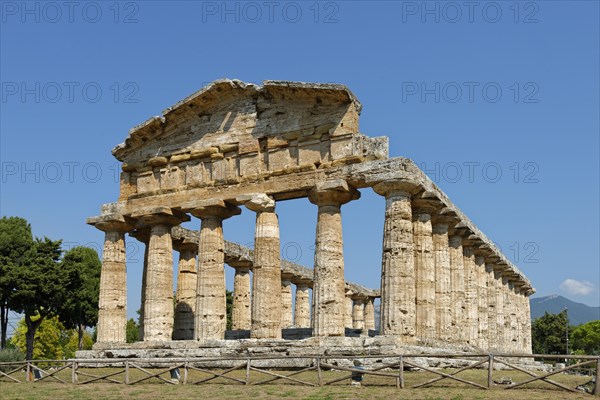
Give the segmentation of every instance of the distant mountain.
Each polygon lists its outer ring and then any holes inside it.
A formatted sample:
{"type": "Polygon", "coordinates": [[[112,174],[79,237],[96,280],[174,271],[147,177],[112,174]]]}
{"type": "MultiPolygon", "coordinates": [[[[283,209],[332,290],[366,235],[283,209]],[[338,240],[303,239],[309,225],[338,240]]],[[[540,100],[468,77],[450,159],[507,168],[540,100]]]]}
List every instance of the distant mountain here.
{"type": "Polygon", "coordinates": [[[556,314],[567,308],[569,320],[571,325],[577,325],[594,320],[600,320],[600,307],[593,307],[580,303],[575,302],[559,295],[549,295],[549,296],[530,298],[530,302],[532,319],[543,316],[545,312],[556,314]]]}

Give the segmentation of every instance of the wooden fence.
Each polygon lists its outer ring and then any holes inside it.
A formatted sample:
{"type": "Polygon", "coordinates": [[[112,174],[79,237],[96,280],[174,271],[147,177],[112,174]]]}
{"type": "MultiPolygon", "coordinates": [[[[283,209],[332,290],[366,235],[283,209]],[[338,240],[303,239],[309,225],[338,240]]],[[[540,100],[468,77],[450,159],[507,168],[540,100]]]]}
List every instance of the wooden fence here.
{"type": "Polygon", "coordinates": [[[542,381],[561,389],[573,392],[579,391],[549,378],[555,375],[585,367],[594,375],[596,384],[590,389],[591,394],[600,397],[600,356],[545,355],[485,354],[392,354],[367,356],[300,356],[192,358],[100,359],[38,360],[0,363],[0,382],[12,382],[17,383],[50,381],[82,385],[98,382],[132,385],[155,379],[168,384],[203,384],[221,378],[232,384],[251,385],[265,384],[280,380],[311,386],[325,386],[350,379],[353,373],[386,378],[399,389],[406,388],[405,369],[422,370],[438,376],[408,387],[415,388],[427,387],[446,379],[484,390],[501,387],[507,390],[512,390],[537,381],[542,381]],[[560,368],[555,368],[552,372],[536,373],[512,360],[529,358],[571,360],[575,362],[560,368]],[[418,363],[422,358],[463,359],[468,364],[449,373],[418,363]],[[525,380],[496,386],[493,379],[494,365],[500,365],[528,376],[525,380]],[[346,360],[350,363],[355,359],[365,360],[370,359],[391,359],[395,361],[369,368],[356,368],[337,365],[337,361],[346,360]],[[487,370],[487,382],[483,384],[457,376],[462,372],[475,368],[487,370]],[[290,360],[297,360],[307,366],[290,370],[264,366],[266,361],[284,360],[289,364],[290,360]],[[323,371],[343,371],[342,376],[327,380],[323,371]],[[311,381],[297,376],[313,371],[317,378],[311,381]],[[226,363],[231,366],[224,368],[207,367],[211,364],[226,363]],[[266,375],[266,379],[257,380],[256,375],[266,375]],[[234,376],[232,372],[245,371],[234,376]],[[203,378],[198,379],[199,372],[203,378]],[[196,373],[195,379],[191,373],[196,373]]]}

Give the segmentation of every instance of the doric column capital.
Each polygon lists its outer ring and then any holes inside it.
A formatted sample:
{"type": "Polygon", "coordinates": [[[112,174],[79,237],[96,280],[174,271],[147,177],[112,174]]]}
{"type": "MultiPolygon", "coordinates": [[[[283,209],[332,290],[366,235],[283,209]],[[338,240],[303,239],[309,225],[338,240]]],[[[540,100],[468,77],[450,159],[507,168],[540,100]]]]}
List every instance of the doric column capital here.
{"type": "Polygon", "coordinates": [[[309,192],[309,201],[314,204],[321,206],[331,205],[338,206],[360,198],[360,192],[351,186],[344,180],[332,180],[330,181],[320,182],[309,192]]]}
{"type": "Polygon", "coordinates": [[[256,212],[274,212],[276,204],[275,200],[271,198],[271,197],[264,193],[257,193],[253,194],[243,195],[237,197],[236,200],[238,203],[243,204],[250,210],[256,212]]]}
{"type": "Polygon", "coordinates": [[[100,230],[105,232],[112,231],[120,232],[124,233],[132,231],[134,227],[134,222],[122,215],[118,214],[112,214],[108,215],[103,215],[95,217],[87,218],[86,223],[95,227],[100,230]]]}
{"type": "Polygon", "coordinates": [[[173,249],[179,252],[190,250],[195,251],[197,254],[198,248],[198,243],[191,241],[186,238],[183,238],[179,239],[173,239],[173,249]]]}
{"type": "Polygon", "coordinates": [[[413,215],[419,218],[423,218],[420,216],[427,216],[428,219],[431,219],[434,214],[441,208],[441,204],[439,200],[430,198],[417,198],[413,197],[412,202],[413,211],[413,215]]]}
{"type": "Polygon", "coordinates": [[[373,190],[378,194],[385,197],[396,196],[410,197],[419,190],[419,186],[413,182],[397,179],[399,180],[394,180],[384,181],[377,183],[373,186],[373,190]]]}
{"type": "Polygon", "coordinates": [[[218,218],[222,220],[232,217],[232,216],[241,214],[241,209],[238,207],[222,200],[218,199],[210,199],[206,200],[199,200],[186,203],[181,208],[185,211],[190,213],[194,216],[201,219],[210,218],[218,218]]]}
{"type": "Polygon", "coordinates": [[[131,214],[130,217],[136,221],[136,227],[141,229],[158,225],[163,225],[171,227],[178,225],[183,222],[189,221],[190,217],[185,213],[166,207],[154,207],[147,209],[141,209],[131,214]]]}

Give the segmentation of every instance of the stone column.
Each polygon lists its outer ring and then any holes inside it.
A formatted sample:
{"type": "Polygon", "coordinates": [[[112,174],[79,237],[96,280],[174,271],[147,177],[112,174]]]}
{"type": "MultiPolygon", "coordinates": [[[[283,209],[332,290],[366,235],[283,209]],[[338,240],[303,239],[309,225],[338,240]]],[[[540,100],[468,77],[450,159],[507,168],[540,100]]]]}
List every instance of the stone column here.
{"type": "Polygon", "coordinates": [[[532,294],[528,290],[524,295],[525,320],[525,333],[524,331],[525,339],[525,348],[524,350],[526,354],[532,354],[532,341],[531,320],[531,316],[529,296],[532,294]]]}
{"type": "Polygon", "coordinates": [[[370,330],[375,330],[376,328],[375,324],[374,301],[374,297],[368,297],[365,304],[364,309],[364,328],[367,332],[370,330]]]}
{"type": "Polygon", "coordinates": [[[126,256],[125,233],[131,230],[132,226],[126,223],[123,217],[116,219],[93,223],[95,227],[105,232],[102,265],[99,292],[97,335],[97,342],[126,343],[126,315],[127,309],[126,304],[127,300],[126,291],[126,256]]]}
{"type": "Polygon", "coordinates": [[[514,339],[515,341],[516,316],[514,306],[514,301],[512,296],[513,290],[513,284],[509,280],[508,276],[503,276],[504,290],[505,329],[505,348],[507,352],[511,353],[515,353],[514,339]]]}
{"type": "Polygon", "coordinates": [[[189,220],[189,216],[181,214],[175,215],[171,209],[166,207],[158,207],[148,211],[142,211],[132,214],[132,218],[137,218],[139,227],[150,227],[150,235],[148,244],[147,267],[145,273],[145,282],[143,310],[144,323],[143,328],[143,341],[168,341],[172,339],[174,318],[173,295],[173,247],[171,233],[171,228],[183,221],[189,220]]]}
{"type": "Polygon", "coordinates": [[[227,321],[226,314],[226,295],[224,261],[223,220],[232,216],[240,214],[241,210],[237,207],[216,199],[211,200],[198,201],[186,208],[195,216],[201,219],[201,226],[199,236],[197,290],[195,328],[195,339],[201,341],[215,339],[220,340],[224,339],[227,321]]]}
{"type": "Polygon", "coordinates": [[[513,301],[515,318],[514,323],[515,328],[514,335],[514,349],[515,353],[522,353],[524,346],[522,340],[522,326],[523,322],[521,304],[521,298],[520,293],[521,287],[520,282],[516,281],[513,284],[513,291],[511,294],[513,301]]]}
{"type": "Polygon", "coordinates": [[[310,319],[310,305],[309,290],[308,283],[302,281],[296,283],[295,307],[294,316],[294,326],[297,328],[308,328],[311,326],[310,319]]]}
{"type": "Polygon", "coordinates": [[[353,292],[350,290],[346,290],[345,293],[345,312],[344,327],[347,328],[352,328],[353,326],[353,307],[354,301],[353,303],[352,296],[353,292]]]}
{"type": "Polygon", "coordinates": [[[251,291],[250,270],[250,266],[233,266],[235,270],[232,312],[232,330],[251,330],[251,291]]]}
{"type": "Polygon", "coordinates": [[[353,300],[353,322],[352,329],[364,329],[364,311],[365,299],[362,297],[355,297],[353,300]]]}
{"type": "Polygon", "coordinates": [[[293,319],[292,296],[292,285],[290,276],[284,276],[282,273],[281,288],[281,325],[282,329],[287,329],[293,327],[293,319]]]}
{"type": "Polygon", "coordinates": [[[485,259],[483,255],[477,253],[475,260],[477,279],[477,305],[478,309],[477,313],[478,323],[478,335],[477,346],[481,349],[487,350],[488,346],[488,305],[487,282],[487,273],[485,267],[485,259]]]}
{"type": "Polygon", "coordinates": [[[195,316],[196,300],[197,278],[197,264],[196,259],[198,248],[197,244],[193,243],[188,243],[184,241],[183,243],[173,242],[175,249],[179,252],[178,273],[178,279],[176,295],[176,301],[173,336],[174,340],[194,340],[195,316]]]}
{"type": "Polygon", "coordinates": [[[435,272],[435,291],[436,327],[436,338],[448,342],[452,340],[452,315],[451,282],[451,272],[448,231],[449,225],[447,222],[440,222],[435,220],[432,228],[433,232],[433,245],[435,272]]]}
{"type": "Polygon", "coordinates": [[[309,200],[318,206],[318,212],[316,232],[313,293],[313,335],[318,337],[325,336],[344,336],[344,298],[345,288],[341,209],[343,204],[360,197],[360,193],[342,180],[319,182],[315,188],[310,191],[309,200]]]}
{"type": "Polygon", "coordinates": [[[494,280],[495,302],[495,315],[496,334],[494,337],[490,337],[490,343],[494,344],[493,350],[500,352],[505,352],[505,330],[504,323],[505,325],[504,314],[504,288],[502,280],[502,271],[498,268],[494,268],[494,280]]]}
{"type": "Polygon", "coordinates": [[[485,265],[486,278],[487,300],[487,347],[488,351],[492,351],[497,350],[498,339],[497,338],[497,318],[496,293],[494,271],[494,264],[488,261],[485,265]]]}
{"type": "Polygon", "coordinates": [[[460,343],[466,343],[468,330],[466,328],[465,282],[465,272],[462,242],[462,237],[458,235],[453,235],[449,237],[449,249],[451,276],[451,290],[452,312],[452,333],[453,341],[460,343]]]}
{"type": "Polygon", "coordinates": [[[435,292],[436,285],[435,278],[435,266],[434,261],[431,216],[433,209],[420,207],[421,200],[417,200],[413,202],[413,221],[414,243],[415,259],[414,257],[416,280],[416,336],[421,339],[432,339],[436,337],[436,307],[435,292]]]}
{"type": "Polygon", "coordinates": [[[381,317],[380,334],[385,335],[400,335],[404,342],[414,342],[416,326],[416,311],[415,300],[416,296],[413,231],[411,199],[411,192],[415,187],[400,181],[388,181],[374,185],[375,192],[386,197],[386,204],[383,243],[381,282],[381,317]]]}
{"type": "Polygon", "coordinates": [[[475,256],[473,248],[467,245],[463,247],[463,256],[466,275],[465,278],[465,306],[466,322],[465,329],[467,332],[467,343],[473,346],[477,346],[478,342],[478,308],[477,271],[475,261],[475,256]]]}
{"type": "Polygon", "coordinates": [[[254,194],[247,196],[243,196],[237,199],[249,209],[256,212],[256,219],[253,274],[253,287],[251,313],[251,338],[267,338],[280,339],[282,324],[282,307],[280,249],[279,227],[278,218],[275,212],[275,201],[265,194],[254,194]]]}

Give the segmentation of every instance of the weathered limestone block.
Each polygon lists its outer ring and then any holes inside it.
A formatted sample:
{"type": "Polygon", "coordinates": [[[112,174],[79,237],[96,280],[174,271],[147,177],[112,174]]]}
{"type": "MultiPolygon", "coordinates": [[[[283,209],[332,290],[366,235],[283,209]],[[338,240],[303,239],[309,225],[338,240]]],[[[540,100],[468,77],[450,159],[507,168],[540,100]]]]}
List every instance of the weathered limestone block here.
{"type": "Polygon", "coordinates": [[[462,237],[458,235],[453,235],[449,237],[449,249],[451,276],[451,289],[452,311],[452,336],[454,342],[463,343],[467,343],[468,336],[465,299],[465,269],[462,242],[462,237]]]}
{"type": "Polygon", "coordinates": [[[131,216],[138,220],[138,227],[150,227],[145,278],[144,301],[142,305],[144,322],[143,329],[143,341],[149,341],[172,340],[174,318],[173,295],[173,247],[170,228],[190,218],[184,215],[175,216],[170,209],[162,207],[150,210],[141,210],[131,216]]]}
{"type": "Polygon", "coordinates": [[[344,326],[350,329],[353,325],[353,303],[354,303],[351,296],[352,296],[352,291],[348,290],[347,290],[345,294],[345,313],[344,326]]]}
{"type": "Polygon", "coordinates": [[[485,264],[487,297],[486,301],[487,307],[487,350],[492,351],[497,350],[497,318],[496,293],[494,271],[494,264],[489,262],[485,264]]]}
{"type": "Polygon", "coordinates": [[[174,244],[175,248],[179,251],[178,276],[173,335],[173,340],[193,340],[194,336],[196,299],[197,281],[197,265],[196,258],[198,249],[197,245],[192,243],[186,244],[174,244]]]}
{"type": "Polygon", "coordinates": [[[232,330],[251,330],[251,292],[250,271],[249,267],[235,267],[232,315],[232,330]]]}
{"type": "Polygon", "coordinates": [[[280,339],[282,326],[282,307],[280,245],[278,216],[275,212],[275,201],[264,194],[258,194],[236,199],[244,204],[249,209],[256,212],[256,219],[253,272],[253,286],[251,316],[251,338],[271,338],[280,339]]]}
{"type": "Polygon", "coordinates": [[[310,315],[310,306],[309,289],[307,283],[297,283],[296,287],[295,302],[294,320],[294,324],[296,328],[307,328],[311,326],[310,315]]]}
{"type": "Polygon", "coordinates": [[[185,207],[195,216],[201,219],[200,235],[198,254],[198,266],[197,289],[195,324],[195,339],[201,341],[213,339],[224,339],[226,327],[226,296],[224,262],[223,220],[241,212],[239,208],[220,201],[200,201],[185,207]]]}
{"type": "Polygon", "coordinates": [[[473,248],[469,246],[463,246],[463,256],[466,275],[465,278],[465,300],[466,324],[465,328],[467,332],[467,341],[470,345],[477,346],[478,344],[478,311],[477,268],[475,262],[475,256],[473,248]]]}
{"type": "Polygon", "coordinates": [[[355,298],[353,301],[353,323],[352,327],[355,329],[364,329],[364,313],[365,299],[361,298],[355,298]]]}
{"type": "Polygon", "coordinates": [[[475,260],[477,279],[477,298],[478,310],[477,314],[478,318],[478,339],[477,344],[480,349],[488,349],[488,304],[487,281],[487,273],[485,267],[485,258],[481,255],[476,255],[475,260]]]}
{"type": "Polygon", "coordinates": [[[292,290],[291,281],[288,279],[282,279],[281,284],[281,325],[282,329],[287,329],[293,327],[293,319],[292,296],[292,290]]]}
{"type": "Polygon", "coordinates": [[[376,330],[375,321],[374,302],[374,298],[370,297],[368,297],[365,304],[364,309],[364,329],[367,330],[376,330]]]}
{"type": "Polygon", "coordinates": [[[344,266],[341,209],[341,205],[360,197],[360,193],[345,182],[346,181],[328,181],[320,183],[310,192],[309,200],[318,206],[315,252],[313,298],[313,336],[344,336],[345,332],[344,327],[345,318],[344,303],[345,288],[344,283],[344,266]]]}
{"type": "Polygon", "coordinates": [[[413,215],[413,224],[414,240],[416,284],[416,334],[418,338],[425,339],[432,339],[436,337],[436,329],[435,288],[436,284],[435,279],[435,266],[434,261],[431,216],[432,210],[426,209],[417,209],[413,215]]]}
{"type": "Polygon", "coordinates": [[[435,222],[432,227],[435,274],[435,299],[436,321],[436,338],[446,341],[451,341],[452,337],[452,315],[451,292],[451,271],[449,250],[448,223],[442,222],[435,222]]]}
{"type": "Polygon", "coordinates": [[[384,227],[381,282],[381,322],[380,331],[382,335],[400,335],[403,342],[414,342],[416,329],[415,280],[414,246],[411,199],[411,191],[415,188],[401,181],[388,181],[374,185],[375,192],[386,197],[386,206],[384,227]]]}
{"type": "Polygon", "coordinates": [[[111,342],[126,343],[126,272],[125,233],[133,228],[123,221],[98,222],[94,225],[105,232],[102,266],[99,293],[99,305],[97,331],[97,342],[111,342]]]}

